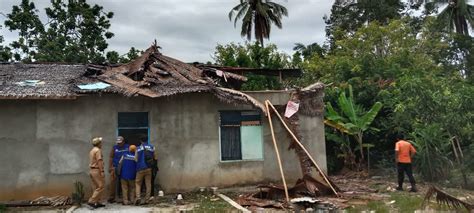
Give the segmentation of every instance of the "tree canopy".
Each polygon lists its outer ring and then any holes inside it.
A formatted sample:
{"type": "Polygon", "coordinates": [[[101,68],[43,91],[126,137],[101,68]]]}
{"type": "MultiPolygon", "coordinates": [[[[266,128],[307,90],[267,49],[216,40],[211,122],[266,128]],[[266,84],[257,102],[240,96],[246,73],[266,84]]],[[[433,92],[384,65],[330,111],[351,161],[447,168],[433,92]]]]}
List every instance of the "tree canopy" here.
{"type": "Polygon", "coordinates": [[[81,63],[99,63],[105,61],[104,52],[108,45],[106,40],[111,38],[114,34],[108,31],[110,24],[110,20],[113,16],[113,12],[105,12],[102,6],[89,4],[84,0],[70,0],[66,1],[56,0],[52,0],[50,6],[44,9],[48,20],[46,23],[41,22],[38,15],[39,11],[35,6],[34,2],[27,0],[23,0],[20,4],[12,7],[11,13],[7,14],[7,19],[4,25],[11,31],[17,31],[19,36],[17,40],[11,43],[14,59],[18,61],[47,61],[81,63]]]}

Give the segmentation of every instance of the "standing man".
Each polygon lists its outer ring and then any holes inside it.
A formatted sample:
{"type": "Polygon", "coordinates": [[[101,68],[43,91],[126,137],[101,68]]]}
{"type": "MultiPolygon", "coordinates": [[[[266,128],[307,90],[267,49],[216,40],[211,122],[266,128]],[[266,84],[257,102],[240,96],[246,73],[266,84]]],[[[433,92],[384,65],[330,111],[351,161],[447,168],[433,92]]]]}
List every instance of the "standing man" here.
{"type": "Polygon", "coordinates": [[[398,178],[398,185],[397,190],[402,191],[403,191],[404,173],[406,173],[408,177],[411,184],[411,188],[410,192],[417,192],[415,181],[414,177],[413,177],[411,160],[414,155],[415,155],[416,151],[412,144],[404,140],[399,139],[402,137],[397,137],[397,141],[395,145],[395,159],[397,164],[398,178]]]}
{"type": "Polygon", "coordinates": [[[110,177],[109,196],[108,202],[111,203],[116,202],[119,195],[120,187],[120,178],[118,174],[118,165],[120,160],[124,153],[128,152],[129,146],[128,148],[128,144],[125,144],[124,139],[122,136],[118,136],[116,140],[116,144],[115,144],[110,152],[109,157],[109,173],[110,177]]]}
{"type": "Polygon", "coordinates": [[[143,181],[145,181],[146,191],[145,199],[144,203],[148,203],[151,199],[152,183],[152,175],[153,161],[156,162],[155,149],[153,145],[147,143],[147,138],[145,137],[140,139],[141,145],[137,149],[135,156],[135,160],[137,163],[137,174],[135,183],[136,193],[136,200],[135,204],[137,205],[141,204],[141,185],[143,181]]]}
{"type": "Polygon", "coordinates": [[[120,177],[122,191],[123,197],[123,204],[127,206],[130,202],[135,202],[135,190],[136,168],[136,163],[135,158],[136,146],[134,145],[130,145],[129,150],[129,152],[125,153],[122,157],[119,163],[120,177]]]}
{"type": "Polygon", "coordinates": [[[97,137],[92,139],[92,143],[93,147],[89,154],[90,164],[89,163],[91,182],[92,180],[93,194],[89,199],[87,204],[94,208],[103,207],[106,206],[98,201],[102,198],[102,194],[104,190],[105,180],[104,167],[103,158],[101,150],[102,144],[102,137],[97,137]]]}

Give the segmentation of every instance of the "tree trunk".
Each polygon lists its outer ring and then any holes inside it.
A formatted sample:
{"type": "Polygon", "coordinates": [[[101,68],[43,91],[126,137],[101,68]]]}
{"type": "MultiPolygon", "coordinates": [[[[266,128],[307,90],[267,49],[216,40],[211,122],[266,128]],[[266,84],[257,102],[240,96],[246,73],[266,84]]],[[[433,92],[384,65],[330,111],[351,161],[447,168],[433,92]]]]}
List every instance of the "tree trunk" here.
{"type": "MultiPolygon", "coordinates": [[[[312,165],[313,167],[311,160],[300,146],[298,146],[291,136],[289,136],[292,142],[291,143],[289,147],[289,149],[294,149],[296,154],[297,154],[303,176],[306,175],[310,175],[312,171],[312,165]]],[[[300,141],[302,141],[302,137],[300,134],[298,129],[299,125],[299,118],[297,114],[294,114],[293,116],[289,118],[283,117],[285,121],[288,125],[291,130],[300,141]]]]}

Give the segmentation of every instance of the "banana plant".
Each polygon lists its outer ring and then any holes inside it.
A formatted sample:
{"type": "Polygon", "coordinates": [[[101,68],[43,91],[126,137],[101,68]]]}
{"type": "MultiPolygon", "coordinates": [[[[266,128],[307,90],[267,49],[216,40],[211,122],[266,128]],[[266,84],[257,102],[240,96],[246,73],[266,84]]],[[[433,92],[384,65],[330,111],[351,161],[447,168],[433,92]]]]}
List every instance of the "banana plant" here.
{"type": "Polygon", "coordinates": [[[352,86],[349,85],[349,97],[347,97],[344,90],[339,96],[336,103],[339,110],[338,111],[330,104],[332,103],[327,103],[325,116],[326,116],[324,123],[329,126],[336,129],[342,133],[353,136],[357,142],[359,147],[358,147],[362,161],[364,160],[364,153],[363,149],[364,145],[363,140],[363,133],[369,129],[377,131],[379,130],[370,126],[373,121],[382,107],[382,103],[377,102],[373,105],[369,111],[365,111],[362,106],[354,103],[354,98],[353,93],[352,86]]]}

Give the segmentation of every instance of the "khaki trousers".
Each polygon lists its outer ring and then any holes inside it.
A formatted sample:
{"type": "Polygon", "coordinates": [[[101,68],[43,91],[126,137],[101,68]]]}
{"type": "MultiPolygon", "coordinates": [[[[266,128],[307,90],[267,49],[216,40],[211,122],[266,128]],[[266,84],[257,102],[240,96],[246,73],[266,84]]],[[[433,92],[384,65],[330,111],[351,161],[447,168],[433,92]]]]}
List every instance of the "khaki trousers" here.
{"type": "Polygon", "coordinates": [[[121,184],[123,200],[123,204],[127,205],[130,201],[133,202],[135,201],[135,180],[127,180],[121,179],[121,184]]]}
{"type": "Polygon", "coordinates": [[[99,203],[102,197],[102,194],[104,190],[105,181],[105,177],[101,176],[101,173],[99,169],[90,169],[90,175],[92,183],[93,190],[93,194],[92,195],[89,199],[88,202],[91,203],[99,203]]]}
{"type": "Polygon", "coordinates": [[[147,169],[141,170],[137,172],[137,173],[135,181],[136,195],[136,199],[139,200],[140,200],[141,188],[142,181],[145,180],[146,192],[145,199],[147,202],[150,197],[151,193],[151,181],[152,173],[151,168],[149,168],[147,169]]]}

